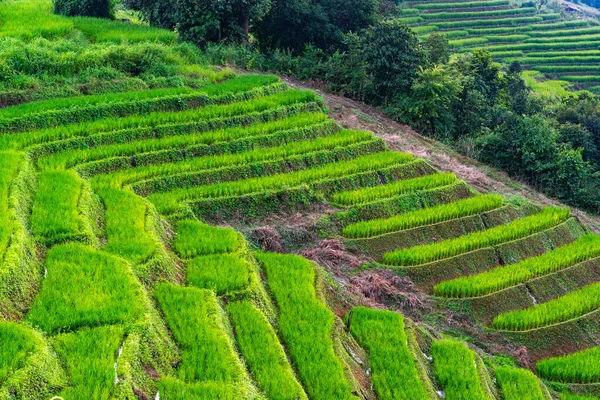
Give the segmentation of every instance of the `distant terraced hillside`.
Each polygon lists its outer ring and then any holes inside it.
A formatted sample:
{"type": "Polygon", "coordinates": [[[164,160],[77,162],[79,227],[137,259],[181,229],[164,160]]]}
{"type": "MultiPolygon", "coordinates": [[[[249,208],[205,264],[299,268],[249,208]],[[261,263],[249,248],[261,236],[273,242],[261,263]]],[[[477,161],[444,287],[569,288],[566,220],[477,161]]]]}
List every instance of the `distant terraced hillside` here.
{"type": "Polygon", "coordinates": [[[448,38],[450,47],[454,52],[465,52],[480,48],[489,51],[495,60],[507,63],[517,60],[527,69],[545,74],[549,77],[572,83],[579,87],[600,93],[600,24],[596,19],[574,20],[564,20],[559,13],[540,12],[536,2],[526,2],[518,6],[509,0],[490,0],[467,2],[460,0],[439,1],[435,0],[406,1],[406,8],[402,8],[400,21],[404,21],[423,39],[433,32],[437,32],[448,38]]]}

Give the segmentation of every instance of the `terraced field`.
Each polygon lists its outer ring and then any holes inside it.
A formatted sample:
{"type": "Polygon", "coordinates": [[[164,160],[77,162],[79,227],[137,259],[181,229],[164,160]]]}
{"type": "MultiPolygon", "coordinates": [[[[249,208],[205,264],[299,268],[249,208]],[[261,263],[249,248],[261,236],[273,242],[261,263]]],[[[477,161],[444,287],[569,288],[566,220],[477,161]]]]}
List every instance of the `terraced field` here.
{"type": "Polygon", "coordinates": [[[495,60],[508,64],[517,59],[527,70],[536,71],[553,79],[558,79],[595,92],[600,92],[600,72],[598,68],[600,39],[600,25],[596,19],[572,19],[566,20],[558,13],[539,11],[535,2],[525,2],[519,5],[508,0],[489,0],[470,2],[459,0],[440,1],[436,0],[423,0],[404,3],[399,20],[407,23],[424,40],[433,32],[444,35],[448,39],[451,50],[461,53],[480,48],[489,51],[495,60]]]}
{"type": "MultiPolygon", "coordinates": [[[[519,199],[477,192],[451,173],[442,173],[414,155],[390,150],[383,140],[366,131],[349,130],[330,119],[323,100],[310,91],[293,89],[274,76],[243,75],[204,66],[201,84],[60,98],[0,108],[0,373],[0,399],[146,399],[472,399],[552,399],[568,389],[598,395],[597,350],[600,240],[564,208],[539,206],[519,199]],[[256,227],[267,225],[274,234],[297,216],[311,220],[324,241],[338,241],[354,251],[336,251],[363,258],[363,268],[345,263],[343,271],[327,268],[287,250],[316,250],[310,239],[286,242],[275,252],[255,237],[256,227]],[[416,307],[415,321],[399,312],[360,305],[342,291],[352,280],[387,270],[411,279],[415,287],[408,295],[426,298],[427,308],[416,307]],[[503,356],[506,343],[526,349],[528,363],[503,356]],[[470,319],[465,327],[452,322],[452,312],[470,319]],[[469,337],[478,347],[452,337],[469,337]]],[[[199,72],[193,64],[181,70],[199,72]]]]}

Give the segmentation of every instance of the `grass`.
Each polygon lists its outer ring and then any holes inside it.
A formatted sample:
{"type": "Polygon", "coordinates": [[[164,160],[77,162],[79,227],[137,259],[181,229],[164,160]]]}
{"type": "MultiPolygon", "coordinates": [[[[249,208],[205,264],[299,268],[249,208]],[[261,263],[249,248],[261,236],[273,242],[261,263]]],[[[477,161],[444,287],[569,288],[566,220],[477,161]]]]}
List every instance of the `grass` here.
{"type": "Polygon", "coordinates": [[[88,399],[107,400],[113,398],[112,394],[115,378],[115,370],[114,365],[119,347],[124,337],[124,328],[118,325],[90,329],[85,328],[73,333],[60,334],[53,337],[52,341],[54,349],[63,362],[69,377],[69,385],[62,390],[60,396],[66,399],[88,399]]]}
{"type": "Polygon", "coordinates": [[[149,260],[157,251],[157,244],[150,235],[147,228],[147,221],[149,212],[147,203],[144,199],[127,190],[113,189],[106,189],[98,192],[105,206],[105,212],[106,226],[105,230],[107,239],[106,251],[120,256],[136,263],[143,263],[149,260]]]}
{"type": "Polygon", "coordinates": [[[449,340],[439,340],[433,342],[431,350],[433,359],[433,367],[435,376],[443,388],[447,399],[480,400],[484,400],[489,398],[484,390],[479,373],[475,353],[464,344],[460,342],[449,340]]]}
{"type": "Polygon", "coordinates": [[[500,207],[504,204],[503,198],[498,195],[482,195],[432,207],[413,211],[391,217],[391,218],[363,221],[346,226],[343,231],[343,236],[347,238],[367,238],[400,231],[453,219],[475,215],[500,207]]]}
{"type": "Polygon", "coordinates": [[[327,179],[332,179],[361,172],[372,171],[382,168],[409,162],[413,159],[411,154],[394,152],[382,152],[359,157],[351,160],[333,163],[310,169],[243,180],[219,183],[210,185],[179,189],[164,193],[156,193],[147,197],[153,202],[160,213],[169,214],[178,210],[180,202],[185,201],[227,197],[241,196],[270,190],[274,190],[306,184],[327,179]]]}
{"type": "Polygon", "coordinates": [[[44,331],[49,334],[61,331],[69,331],[86,326],[91,327],[128,322],[140,316],[143,310],[142,289],[126,261],[80,244],[73,243],[53,247],[47,254],[47,275],[44,284],[27,316],[27,320],[34,326],[38,326],[44,331]]]}
{"type": "Polygon", "coordinates": [[[3,161],[0,164],[0,260],[2,259],[5,252],[9,245],[15,222],[15,215],[11,210],[12,206],[9,199],[12,183],[19,171],[25,160],[23,154],[12,152],[0,152],[0,157],[3,161]]]}
{"type": "Polygon", "coordinates": [[[82,17],[72,18],[75,28],[83,32],[92,42],[128,43],[149,42],[158,42],[166,44],[175,44],[178,39],[177,35],[172,31],[165,29],[159,29],[154,27],[141,25],[130,23],[125,23],[103,19],[82,17]]]}
{"type": "Polygon", "coordinates": [[[352,310],[350,316],[350,332],[356,339],[361,346],[368,350],[370,358],[370,365],[372,369],[372,382],[378,398],[384,400],[408,400],[429,399],[430,397],[423,383],[420,379],[412,353],[408,347],[406,335],[404,329],[404,319],[402,314],[389,311],[371,309],[364,307],[357,307],[352,310]]]}
{"type": "Polygon", "coordinates": [[[203,289],[211,289],[215,291],[218,296],[226,293],[243,289],[249,285],[253,266],[248,262],[236,255],[228,254],[221,254],[198,257],[188,262],[188,276],[187,274],[188,285],[203,289]]]}
{"type": "Polygon", "coordinates": [[[188,123],[214,119],[229,118],[300,103],[305,103],[316,101],[316,96],[313,91],[303,90],[287,90],[279,93],[222,105],[212,105],[180,112],[157,112],[141,115],[135,115],[122,118],[111,118],[88,122],[68,125],[28,132],[0,136],[0,148],[20,148],[37,144],[77,137],[87,137],[95,134],[130,129],[136,129],[183,123],[188,123]]]}
{"type": "Polygon", "coordinates": [[[66,35],[73,30],[73,22],[66,18],[51,13],[52,4],[50,1],[42,0],[16,0],[0,5],[0,36],[12,37],[29,39],[40,36],[49,39],[66,35]]]}
{"type": "MultiPolygon", "coordinates": [[[[587,35],[565,36],[560,36],[560,41],[564,43],[573,42],[590,41],[594,41],[600,38],[600,34],[593,34],[591,35],[587,35]]],[[[527,43],[549,43],[557,41],[556,37],[551,36],[549,37],[532,37],[524,41],[527,43]]],[[[596,33],[600,33],[599,29],[596,33]]]]}
{"type": "Polygon", "coordinates": [[[439,173],[428,175],[411,179],[401,180],[388,183],[386,185],[364,188],[352,191],[337,192],[333,195],[332,199],[333,203],[345,206],[358,205],[375,201],[381,199],[390,198],[399,195],[448,185],[456,182],[456,176],[451,173],[439,173]]]}
{"type": "Polygon", "coordinates": [[[234,252],[240,245],[240,235],[231,228],[226,228],[216,227],[194,220],[183,220],[178,222],[177,229],[177,234],[175,238],[175,248],[178,254],[184,258],[191,258],[199,256],[234,252]]]}
{"type": "Polygon", "coordinates": [[[508,18],[499,19],[466,20],[443,22],[436,22],[435,24],[438,28],[443,29],[447,28],[456,29],[479,27],[490,27],[513,26],[543,22],[542,17],[534,17],[508,18]]]}
{"type": "Polygon", "coordinates": [[[547,400],[542,390],[540,382],[530,370],[511,367],[499,367],[495,369],[497,381],[502,391],[505,400],[547,400]]]}
{"type": "Polygon", "coordinates": [[[434,293],[439,296],[450,297],[475,297],[490,294],[518,284],[524,283],[531,279],[537,278],[569,267],[586,260],[600,256],[600,236],[593,234],[588,234],[569,244],[537,257],[530,258],[517,263],[503,266],[475,275],[463,277],[440,283],[434,287],[434,293]]]}
{"type": "MultiPolygon", "coordinates": [[[[575,65],[581,64],[592,63],[596,63],[600,61],[600,56],[560,56],[558,57],[525,57],[517,59],[521,64],[526,65],[540,65],[549,64],[553,65],[560,64],[567,64],[571,63],[575,65]]],[[[508,63],[514,60],[504,60],[508,63]]]]}
{"type": "Polygon", "coordinates": [[[592,83],[600,82],[600,76],[596,75],[591,76],[581,75],[567,75],[565,76],[560,76],[560,79],[564,81],[576,83],[587,83],[594,82],[592,83]]]}
{"type": "Polygon", "coordinates": [[[181,362],[176,372],[178,379],[187,383],[192,383],[205,381],[226,382],[232,382],[240,380],[242,376],[241,366],[233,349],[231,342],[224,329],[220,310],[214,294],[209,290],[179,287],[168,283],[160,283],[154,291],[160,308],[171,331],[181,350],[181,362]]]}
{"type": "Polygon", "coordinates": [[[4,343],[0,348],[0,387],[2,387],[5,381],[16,371],[24,366],[27,358],[35,350],[36,344],[36,339],[31,330],[24,326],[13,322],[4,321],[0,320],[0,343],[4,343]]]}
{"type": "MultiPolygon", "coordinates": [[[[558,74],[556,73],[575,72],[590,72],[588,73],[600,72],[600,66],[596,65],[534,65],[532,69],[547,73],[551,73],[558,74]]],[[[564,78],[561,79],[565,80],[564,78]]]]}
{"type": "Polygon", "coordinates": [[[487,7],[500,6],[509,5],[509,0],[491,0],[483,3],[479,1],[473,2],[461,2],[439,3],[423,3],[414,5],[415,9],[423,10],[440,9],[448,9],[471,8],[481,8],[482,6],[487,7]]]}
{"type": "Polygon", "coordinates": [[[501,314],[495,317],[492,324],[494,328],[503,330],[518,331],[524,331],[543,327],[567,321],[584,315],[600,308],[600,284],[596,283],[552,300],[523,310],[519,310],[501,314]]]}
{"type": "Polygon", "coordinates": [[[227,311],[231,317],[238,345],[245,360],[260,389],[269,399],[278,400],[291,400],[307,398],[302,387],[297,381],[275,332],[266,317],[255,307],[247,301],[231,302],[227,307],[227,311]]]}
{"type": "Polygon", "coordinates": [[[571,95],[572,92],[568,91],[569,82],[562,80],[544,80],[540,81],[537,79],[542,77],[542,74],[538,71],[523,71],[522,76],[528,87],[531,87],[534,92],[540,93],[552,98],[565,98],[571,95]]]}
{"type": "Polygon", "coordinates": [[[319,399],[355,399],[345,375],[343,364],[333,350],[332,332],[335,316],[317,297],[314,286],[315,272],[310,262],[298,256],[269,253],[255,253],[256,258],[263,266],[266,273],[268,285],[279,307],[279,328],[291,358],[296,367],[301,380],[309,397],[319,399]]]}
{"type": "Polygon", "coordinates": [[[600,382],[600,370],[597,368],[600,363],[600,347],[594,347],[571,354],[563,356],[540,360],[536,365],[536,372],[544,379],[557,382],[566,383],[580,383],[584,384],[600,382]]]}
{"type": "Polygon", "coordinates": [[[39,175],[38,189],[35,196],[31,219],[31,225],[34,235],[47,241],[54,243],[68,239],[79,234],[82,223],[77,207],[82,187],[82,180],[74,171],[54,171],[52,172],[44,172],[39,175]]]}
{"type": "Polygon", "coordinates": [[[420,14],[420,17],[426,20],[449,20],[470,19],[506,16],[510,16],[527,14],[531,14],[535,13],[536,9],[531,7],[524,7],[526,8],[506,9],[508,10],[478,11],[456,12],[445,12],[425,14],[420,14]]]}
{"type": "Polygon", "coordinates": [[[515,220],[508,224],[481,231],[473,232],[457,238],[430,244],[417,246],[385,253],[383,257],[384,263],[391,265],[416,265],[451,257],[485,247],[494,245],[528,236],[532,234],[556,225],[566,220],[569,216],[569,209],[547,207],[537,214],[520,219],[515,220]]]}
{"type": "Polygon", "coordinates": [[[236,400],[244,398],[244,394],[239,393],[239,390],[234,385],[230,385],[219,382],[210,382],[210,381],[198,383],[185,383],[171,377],[165,377],[160,380],[159,384],[160,398],[166,400],[186,400],[191,399],[214,400],[236,400]]]}

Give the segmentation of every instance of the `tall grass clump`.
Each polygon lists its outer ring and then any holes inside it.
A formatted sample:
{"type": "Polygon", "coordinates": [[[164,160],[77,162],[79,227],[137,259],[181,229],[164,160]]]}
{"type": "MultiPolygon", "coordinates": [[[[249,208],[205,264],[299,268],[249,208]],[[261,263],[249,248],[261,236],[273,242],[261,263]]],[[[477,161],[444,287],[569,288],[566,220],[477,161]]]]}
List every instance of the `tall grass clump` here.
{"type": "Polygon", "coordinates": [[[307,260],[299,256],[270,253],[255,253],[256,258],[263,266],[267,276],[268,285],[279,307],[279,328],[291,358],[297,369],[309,397],[320,399],[350,399],[354,397],[344,372],[344,366],[334,351],[333,342],[331,338],[335,316],[317,297],[314,286],[315,274],[313,265],[307,260]]]}
{"type": "Polygon", "coordinates": [[[175,44],[178,39],[177,34],[167,29],[161,29],[150,26],[119,22],[106,19],[83,17],[72,18],[75,28],[83,32],[92,42],[128,43],[151,42],[158,42],[166,44],[175,44]]]}
{"type": "Polygon", "coordinates": [[[547,400],[542,390],[540,381],[538,379],[530,370],[512,367],[499,367],[495,369],[496,377],[502,391],[505,400],[547,400]]]}
{"type": "Polygon", "coordinates": [[[4,383],[13,373],[19,369],[24,367],[26,360],[36,348],[36,340],[31,330],[24,326],[14,322],[0,321],[0,341],[3,345],[0,348],[0,384],[4,383]]]}
{"type": "Polygon", "coordinates": [[[0,157],[2,161],[0,164],[0,258],[1,260],[9,244],[15,222],[15,215],[10,211],[9,196],[12,183],[18,173],[20,168],[25,163],[24,155],[12,152],[0,152],[0,157]]]}
{"type": "Polygon", "coordinates": [[[249,262],[236,255],[230,254],[220,254],[197,257],[188,262],[188,276],[187,274],[188,285],[203,289],[211,289],[215,291],[218,296],[229,292],[243,289],[249,285],[253,266],[249,262]]]}
{"type": "Polygon", "coordinates": [[[410,179],[395,181],[382,186],[378,186],[349,191],[335,193],[332,198],[333,202],[344,206],[357,205],[382,199],[394,197],[402,194],[449,185],[456,182],[456,176],[452,173],[439,173],[410,179]]]}
{"type": "Polygon", "coordinates": [[[510,264],[475,275],[460,277],[453,280],[441,282],[434,287],[434,293],[439,296],[450,297],[472,297],[481,296],[496,292],[518,284],[524,283],[531,279],[543,276],[569,267],[586,260],[600,256],[600,236],[593,234],[588,234],[567,245],[558,248],[537,257],[529,258],[515,264],[510,264]]]}
{"type": "Polygon", "coordinates": [[[108,400],[113,398],[112,394],[115,383],[115,357],[124,336],[124,328],[118,325],[99,327],[91,329],[85,328],[73,333],[65,333],[57,335],[52,338],[53,347],[65,366],[69,379],[70,384],[61,391],[60,396],[66,399],[89,399],[108,400]]]}
{"type": "Polygon", "coordinates": [[[464,344],[460,342],[449,340],[439,340],[433,342],[431,350],[432,352],[434,372],[435,376],[444,389],[446,399],[452,399],[485,400],[489,398],[482,384],[478,368],[483,366],[478,366],[475,353],[464,344]]]}
{"type": "Polygon", "coordinates": [[[523,310],[519,310],[501,314],[495,317],[493,321],[493,327],[497,329],[513,331],[524,331],[543,327],[567,321],[584,315],[600,308],[600,284],[595,283],[555,299],[523,310]]]}
{"type": "Polygon", "coordinates": [[[386,400],[410,400],[429,399],[430,397],[424,385],[419,376],[413,354],[408,347],[406,335],[404,329],[404,319],[402,314],[389,311],[379,310],[362,307],[352,309],[350,316],[350,332],[356,339],[360,345],[369,351],[373,385],[379,399],[386,400]]]}
{"type": "Polygon", "coordinates": [[[178,222],[177,227],[177,234],[175,238],[175,248],[178,254],[184,258],[192,258],[198,256],[214,254],[229,253],[234,251],[240,246],[241,242],[240,235],[231,228],[225,228],[212,226],[195,220],[183,220],[178,222]]]}
{"type": "Polygon", "coordinates": [[[246,300],[228,304],[227,309],[232,321],[238,345],[247,364],[259,387],[269,399],[278,400],[286,400],[307,399],[305,392],[297,380],[274,330],[263,313],[246,300]]]}
{"type": "Polygon", "coordinates": [[[169,283],[160,283],[154,291],[160,308],[171,331],[181,350],[181,362],[176,372],[176,376],[183,382],[191,383],[205,381],[227,382],[238,381],[242,376],[241,366],[233,349],[231,342],[224,329],[221,313],[215,295],[209,290],[179,287],[169,283]]]}
{"type": "Polygon", "coordinates": [[[27,320],[34,326],[38,326],[49,335],[58,331],[67,331],[86,326],[92,327],[127,322],[139,317],[143,311],[142,288],[132,273],[129,265],[121,259],[77,243],[72,243],[54,247],[47,253],[47,274],[44,284],[27,316],[27,320]]]}
{"type": "Polygon", "coordinates": [[[113,189],[106,189],[98,192],[105,206],[106,231],[107,243],[105,250],[125,258],[136,263],[143,263],[147,261],[156,253],[158,245],[148,232],[148,216],[150,212],[146,200],[127,190],[113,189]]]}
{"type": "Polygon", "coordinates": [[[34,235],[49,243],[60,242],[78,235],[81,231],[82,221],[77,208],[83,183],[80,177],[74,171],[52,171],[39,174],[39,182],[34,201],[31,219],[31,224],[34,235]]]}
{"type": "Polygon", "coordinates": [[[579,352],[563,356],[540,360],[536,365],[536,372],[543,378],[552,381],[564,383],[576,383],[587,384],[600,382],[600,369],[597,368],[600,363],[600,347],[594,347],[579,352]]]}
{"type": "Polygon", "coordinates": [[[413,211],[398,215],[385,219],[375,219],[356,223],[346,226],[343,231],[343,236],[349,238],[367,238],[389,233],[400,231],[453,219],[476,215],[502,206],[504,202],[502,196],[489,194],[465,199],[450,203],[413,211]]]}
{"type": "Polygon", "coordinates": [[[481,231],[473,232],[457,238],[430,244],[417,246],[385,253],[383,257],[384,263],[391,265],[416,265],[451,257],[485,247],[491,246],[525,237],[558,224],[566,220],[570,214],[568,209],[552,207],[547,207],[540,212],[531,216],[515,220],[508,224],[481,231]]]}
{"type": "Polygon", "coordinates": [[[154,203],[159,212],[167,214],[174,212],[179,208],[179,203],[185,201],[240,196],[267,191],[313,183],[321,180],[337,178],[362,172],[373,171],[390,166],[408,163],[413,160],[412,154],[386,151],[387,152],[376,153],[346,161],[337,162],[310,169],[243,180],[219,183],[208,185],[174,190],[169,192],[152,194],[147,198],[154,203]]]}

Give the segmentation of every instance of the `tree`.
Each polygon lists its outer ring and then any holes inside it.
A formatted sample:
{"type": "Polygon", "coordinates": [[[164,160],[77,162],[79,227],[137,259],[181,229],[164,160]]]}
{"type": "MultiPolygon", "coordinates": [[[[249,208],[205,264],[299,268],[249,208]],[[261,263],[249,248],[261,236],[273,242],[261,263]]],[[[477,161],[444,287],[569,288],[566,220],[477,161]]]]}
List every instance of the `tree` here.
{"type": "Polygon", "coordinates": [[[444,36],[438,33],[434,33],[430,34],[424,44],[424,49],[428,59],[429,63],[434,65],[439,64],[446,64],[449,60],[448,43],[448,39],[444,36]]]}
{"type": "Polygon", "coordinates": [[[394,20],[378,22],[367,30],[364,41],[364,55],[367,71],[371,77],[379,98],[384,103],[400,93],[405,93],[409,91],[413,81],[425,59],[421,46],[417,37],[406,25],[394,20]]]}
{"type": "Polygon", "coordinates": [[[568,144],[574,149],[582,149],[582,155],[584,160],[598,164],[598,150],[594,142],[594,140],[590,132],[583,126],[579,124],[575,124],[567,122],[561,125],[560,124],[558,141],[561,143],[568,144]]]}
{"type": "Polygon", "coordinates": [[[527,113],[528,105],[528,99],[530,90],[521,76],[522,70],[520,63],[518,61],[514,61],[510,66],[506,78],[506,90],[508,97],[508,101],[513,112],[520,115],[527,113]]]}
{"type": "Polygon", "coordinates": [[[175,29],[176,25],[176,21],[175,17],[177,9],[177,0],[123,0],[124,7],[126,7],[140,12],[143,18],[151,25],[167,29],[175,29]]]}
{"type": "Polygon", "coordinates": [[[69,16],[86,16],[100,18],[107,18],[111,19],[114,18],[114,4],[113,0],[54,0],[54,13],[69,16]]]}

